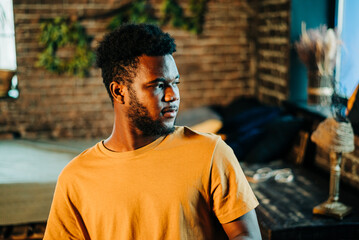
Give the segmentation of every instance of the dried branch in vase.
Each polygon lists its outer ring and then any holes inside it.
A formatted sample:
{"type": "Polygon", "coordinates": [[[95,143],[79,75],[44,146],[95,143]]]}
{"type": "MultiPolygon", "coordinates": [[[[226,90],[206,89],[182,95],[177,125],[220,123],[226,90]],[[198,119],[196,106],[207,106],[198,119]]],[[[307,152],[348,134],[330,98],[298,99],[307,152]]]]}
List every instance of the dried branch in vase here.
{"type": "Polygon", "coordinates": [[[295,47],[297,51],[299,57],[301,61],[305,64],[309,71],[318,71],[320,75],[325,76],[332,76],[335,65],[336,56],[337,48],[341,43],[341,42],[336,31],[330,28],[329,29],[324,25],[316,29],[309,29],[307,32],[305,23],[302,23],[302,34],[299,41],[295,43],[295,47]]]}

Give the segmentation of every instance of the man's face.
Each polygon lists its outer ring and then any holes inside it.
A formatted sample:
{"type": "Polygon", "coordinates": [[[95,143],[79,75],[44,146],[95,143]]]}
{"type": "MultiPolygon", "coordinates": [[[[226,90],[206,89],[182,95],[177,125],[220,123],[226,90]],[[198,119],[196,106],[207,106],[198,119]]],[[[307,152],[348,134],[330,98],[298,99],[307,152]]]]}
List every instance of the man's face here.
{"type": "Polygon", "coordinates": [[[139,62],[134,80],[129,90],[130,101],[128,111],[128,116],[132,121],[134,127],[141,131],[146,136],[160,136],[168,134],[174,131],[174,125],[180,102],[180,98],[178,86],[179,80],[179,74],[173,57],[170,55],[151,57],[146,55],[139,57],[139,62]]]}

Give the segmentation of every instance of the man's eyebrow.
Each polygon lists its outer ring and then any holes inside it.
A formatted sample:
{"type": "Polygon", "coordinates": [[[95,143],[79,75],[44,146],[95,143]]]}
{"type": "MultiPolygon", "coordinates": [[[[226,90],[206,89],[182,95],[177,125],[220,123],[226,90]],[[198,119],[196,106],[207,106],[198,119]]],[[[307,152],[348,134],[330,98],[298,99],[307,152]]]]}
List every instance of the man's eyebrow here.
{"type": "MultiPolygon", "coordinates": [[[[147,83],[148,84],[152,84],[160,82],[166,82],[166,79],[164,78],[157,78],[147,83]]],[[[177,75],[174,79],[174,80],[178,80],[180,77],[180,75],[177,75]]]]}

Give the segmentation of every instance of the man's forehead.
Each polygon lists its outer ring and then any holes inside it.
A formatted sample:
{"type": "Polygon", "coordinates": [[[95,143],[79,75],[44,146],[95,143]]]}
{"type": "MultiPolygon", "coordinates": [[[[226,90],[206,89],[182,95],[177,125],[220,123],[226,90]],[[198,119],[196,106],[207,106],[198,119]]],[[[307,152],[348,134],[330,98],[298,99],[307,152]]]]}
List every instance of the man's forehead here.
{"type": "Polygon", "coordinates": [[[162,75],[167,75],[167,77],[175,78],[178,74],[178,71],[174,60],[172,56],[173,55],[167,54],[169,55],[159,56],[151,56],[143,55],[139,57],[139,65],[138,67],[144,72],[142,73],[153,75],[157,75],[160,77],[164,76],[162,75]]]}
{"type": "Polygon", "coordinates": [[[143,55],[139,57],[139,62],[140,64],[152,66],[153,65],[162,65],[170,61],[174,61],[174,60],[171,54],[166,54],[168,55],[158,56],[153,56],[143,55]]]}

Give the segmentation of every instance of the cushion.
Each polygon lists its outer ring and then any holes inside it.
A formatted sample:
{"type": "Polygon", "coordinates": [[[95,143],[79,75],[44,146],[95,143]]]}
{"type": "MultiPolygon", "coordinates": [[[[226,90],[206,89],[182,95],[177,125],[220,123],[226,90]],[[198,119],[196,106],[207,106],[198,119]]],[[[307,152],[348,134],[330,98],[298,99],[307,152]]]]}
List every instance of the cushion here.
{"type": "Polygon", "coordinates": [[[304,122],[303,119],[297,118],[290,115],[285,115],[279,117],[265,127],[265,132],[259,140],[253,145],[251,149],[248,153],[243,160],[249,163],[264,163],[272,161],[282,157],[287,153],[295,137],[298,133],[301,127],[304,122]]]}

